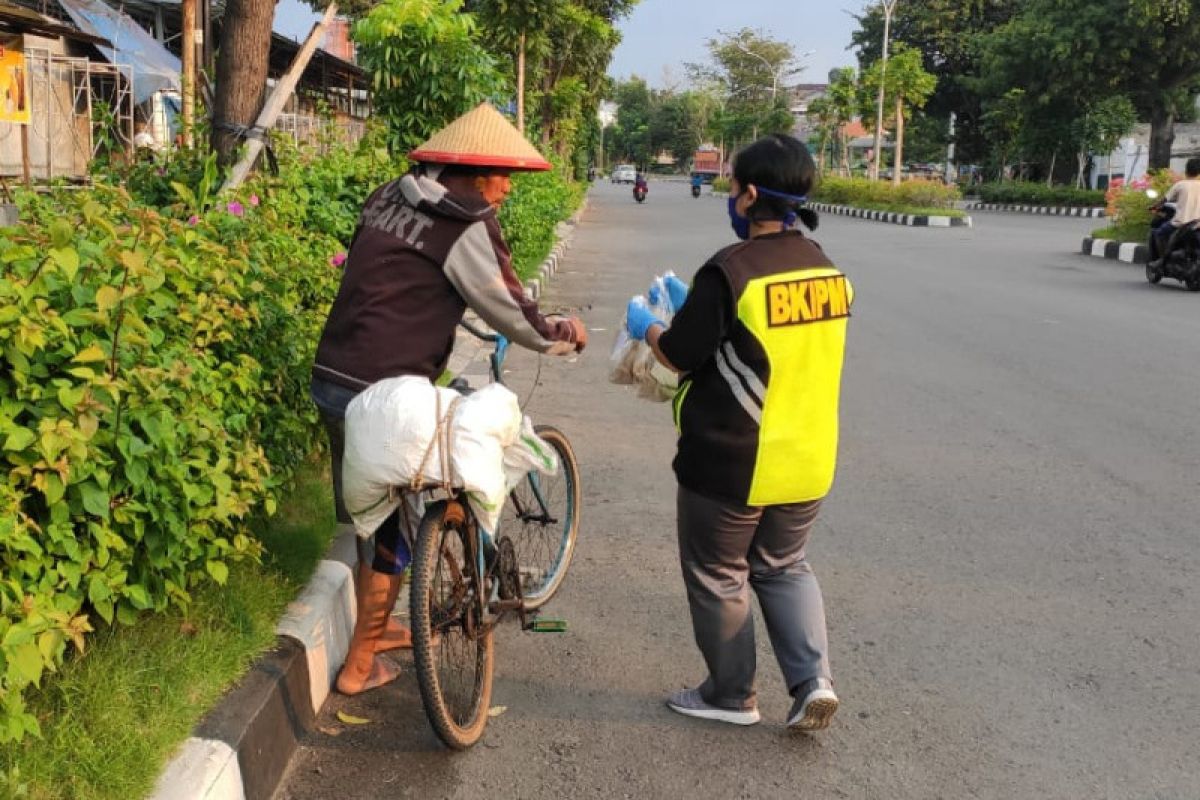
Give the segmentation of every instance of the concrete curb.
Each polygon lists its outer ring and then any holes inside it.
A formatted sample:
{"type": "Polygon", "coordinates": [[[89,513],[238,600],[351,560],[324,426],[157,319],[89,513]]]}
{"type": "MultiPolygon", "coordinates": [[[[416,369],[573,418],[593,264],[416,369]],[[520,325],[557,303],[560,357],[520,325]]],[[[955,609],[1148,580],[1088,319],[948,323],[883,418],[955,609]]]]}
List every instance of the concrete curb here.
{"type": "Polygon", "coordinates": [[[550,278],[556,273],[560,262],[565,253],[569,248],[576,228],[588,206],[588,201],[585,197],[579,208],[570,218],[559,224],[556,230],[556,243],[548,256],[539,268],[538,277],[526,280],[524,285],[526,294],[530,299],[538,300],[550,278]]]}
{"type": "MultiPolygon", "coordinates": [[[[347,653],[357,614],[352,568],[355,557],[352,529],[344,525],[330,550],[332,558],[320,561],[304,591],[291,603],[277,627],[278,642],[198,725],[192,737],[185,741],[162,772],[149,800],[270,800],[280,786],[301,738],[312,726],[328,696],[347,653]]],[[[526,292],[535,300],[550,277],[556,273],[574,231],[587,206],[586,198],[578,211],[556,230],[558,240],[539,270],[539,277],[526,281],[526,292]]],[[[456,372],[467,370],[484,348],[471,336],[471,341],[456,372]]]]}
{"type": "Polygon", "coordinates": [[[1120,261],[1133,264],[1145,264],[1148,260],[1148,247],[1144,244],[1086,237],[1082,242],[1081,252],[1086,255],[1120,261]]]}
{"type": "Polygon", "coordinates": [[[976,202],[965,206],[969,210],[997,211],[1022,213],[1034,215],[1062,216],[1092,218],[1107,217],[1106,209],[1102,207],[1083,208],[1077,207],[1054,207],[976,202]]]}
{"type": "MultiPolygon", "coordinates": [[[[248,673],[205,718],[162,772],[149,800],[268,800],[274,795],[305,732],[310,730],[346,656],[356,614],[351,568],[340,560],[322,560],[304,591],[290,604],[277,628],[277,647],[257,661],[248,673]]],[[[334,549],[346,550],[344,543],[335,542],[334,549]]]]}
{"type": "Polygon", "coordinates": [[[935,227],[939,228],[972,227],[972,217],[954,217],[939,215],[913,215],[859,208],[851,206],[835,205],[823,203],[810,203],[809,206],[820,212],[853,217],[868,220],[914,227],[935,227]]]}

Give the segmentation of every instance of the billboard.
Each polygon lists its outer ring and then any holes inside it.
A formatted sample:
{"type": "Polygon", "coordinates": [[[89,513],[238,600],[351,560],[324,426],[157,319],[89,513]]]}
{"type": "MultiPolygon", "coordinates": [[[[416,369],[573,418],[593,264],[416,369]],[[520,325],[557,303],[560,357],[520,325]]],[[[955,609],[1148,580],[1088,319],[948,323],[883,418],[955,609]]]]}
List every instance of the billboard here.
{"type": "Polygon", "coordinates": [[[0,36],[0,121],[26,125],[30,124],[30,114],[27,70],[20,37],[0,36]]]}

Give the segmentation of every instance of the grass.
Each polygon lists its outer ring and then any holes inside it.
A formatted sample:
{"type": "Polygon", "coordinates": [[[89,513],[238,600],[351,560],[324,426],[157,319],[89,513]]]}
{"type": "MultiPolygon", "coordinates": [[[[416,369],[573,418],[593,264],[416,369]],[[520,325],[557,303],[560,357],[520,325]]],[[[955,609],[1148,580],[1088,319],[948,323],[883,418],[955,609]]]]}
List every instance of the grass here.
{"type": "Polygon", "coordinates": [[[260,536],[267,550],[263,564],[234,565],[226,587],[208,586],[193,591],[193,602],[187,610],[145,617],[134,626],[103,628],[91,637],[86,655],[72,660],[28,697],[42,724],[43,737],[7,747],[0,757],[0,798],[23,798],[27,800],[125,800],[147,796],[174,749],[187,738],[198,721],[275,641],[275,627],[285,606],[299,592],[326,551],[335,528],[325,468],[315,460],[299,475],[295,489],[260,536]]]}
{"type": "Polygon", "coordinates": [[[1121,242],[1145,243],[1149,237],[1149,230],[1145,225],[1136,224],[1132,225],[1110,225],[1106,227],[1095,229],[1091,234],[1093,238],[1115,240],[1121,242]]]}

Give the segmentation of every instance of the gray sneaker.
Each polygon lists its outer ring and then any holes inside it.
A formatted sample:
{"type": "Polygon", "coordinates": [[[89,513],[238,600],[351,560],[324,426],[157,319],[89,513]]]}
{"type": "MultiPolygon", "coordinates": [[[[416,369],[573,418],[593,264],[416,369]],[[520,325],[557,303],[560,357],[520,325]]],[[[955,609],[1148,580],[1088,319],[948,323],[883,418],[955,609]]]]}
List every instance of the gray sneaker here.
{"type": "Polygon", "coordinates": [[[760,721],[760,714],[757,708],[745,710],[728,709],[710,705],[703,700],[698,689],[685,689],[670,695],[665,702],[671,710],[687,716],[724,722],[744,726],[756,724],[760,721]]]}
{"type": "Polygon", "coordinates": [[[798,693],[787,720],[787,727],[791,730],[801,732],[810,732],[826,729],[829,725],[839,706],[839,700],[833,690],[831,680],[824,678],[817,678],[806,682],[798,693]]]}

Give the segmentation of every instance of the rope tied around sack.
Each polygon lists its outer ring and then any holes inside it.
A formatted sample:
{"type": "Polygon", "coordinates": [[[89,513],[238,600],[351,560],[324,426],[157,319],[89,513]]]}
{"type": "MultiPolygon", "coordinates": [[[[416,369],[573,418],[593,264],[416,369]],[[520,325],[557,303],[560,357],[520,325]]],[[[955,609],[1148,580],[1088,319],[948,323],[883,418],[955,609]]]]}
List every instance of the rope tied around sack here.
{"type": "Polygon", "coordinates": [[[463,397],[455,397],[443,417],[442,412],[442,399],[440,393],[435,393],[436,404],[437,426],[422,459],[420,466],[411,479],[409,488],[414,493],[419,492],[427,484],[425,473],[433,454],[435,448],[440,448],[442,472],[442,488],[449,494],[453,494],[451,467],[452,420],[463,397]]]}

